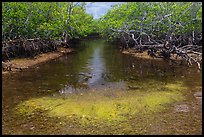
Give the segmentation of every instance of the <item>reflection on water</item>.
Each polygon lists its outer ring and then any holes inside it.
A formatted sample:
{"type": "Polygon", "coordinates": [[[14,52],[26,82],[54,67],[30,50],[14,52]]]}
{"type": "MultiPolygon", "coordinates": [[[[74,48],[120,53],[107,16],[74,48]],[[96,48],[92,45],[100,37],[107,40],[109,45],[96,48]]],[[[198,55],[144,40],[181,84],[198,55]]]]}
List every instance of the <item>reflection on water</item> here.
{"type": "Polygon", "coordinates": [[[148,80],[155,80],[165,82],[170,82],[176,79],[182,79],[187,86],[192,86],[196,84],[200,84],[201,80],[201,75],[196,69],[188,68],[184,66],[180,66],[176,65],[172,66],[167,62],[155,60],[149,60],[131,57],[131,56],[121,54],[116,48],[107,43],[103,40],[92,40],[90,41],[84,41],[77,45],[77,53],[73,53],[48,62],[41,65],[37,68],[25,70],[22,72],[10,75],[3,77],[3,96],[7,96],[14,97],[15,94],[24,99],[34,96],[40,95],[44,95],[58,92],[63,93],[71,93],[88,89],[95,89],[111,85],[111,87],[124,89],[127,87],[126,83],[133,82],[142,82],[148,80]],[[121,86],[113,86],[117,83],[120,83],[121,86]]]}
{"type": "Polygon", "coordinates": [[[90,64],[88,65],[91,70],[91,77],[88,81],[89,85],[94,85],[100,81],[104,81],[102,75],[103,74],[105,70],[103,58],[102,59],[100,51],[103,51],[98,48],[102,48],[103,47],[99,47],[95,49],[94,52],[93,57],[89,60],[90,64]]]}
{"type": "Polygon", "coordinates": [[[188,68],[184,66],[171,66],[167,62],[155,60],[150,60],[137,58],[122,54],[114,47],[102,40],[82,41],[78,46],[77,52],[59,58],[42,64],[35,68],[30,69],[14,74],[10,74],[3,76],[2,88],[3,90],[2,94],[3,126],[4,129],[10,129],[16,121],[21,121],[21,118],[10,121],[14,115],[12,110],[19,103],[32,98],[50,95],[63,94],[78,93],[90,90],[100,91],[112,88],[114,89],[125,91],[132,86],[132,88],[137,88],[137,83],[144,83],[151,81],[158,81],[158,83],[171,83],[177,80],[181,80],[190,90],[197,86],[202,86],[201,81],[201,73],[193,68],[188,68]],[[130,85],[134,82],[134,86],[130,85]]]}
{"type": "MultiPolygon", "coordinates": [[[[124,84],[123,80],[115,79],[117,80],[111,81],[111,80],[113,77],[111,73],[107,70],[106,69],[106,57],[105,57],[107,53],[103,50],[106,50],[105,47],[111,46],[109,45],[105,45],[108,44],[103,41],[93,41],[84,46],[89,49],[85,50],[83,58],[84,60],[86,59],[85,63],[80,66],[79,65],[78,79],[77,83],[76,83],[73,85],[67,85],[63,88],[58,91],[61,93],[71,93],[81,91],[85,91],[86,89],[90,90],[89,89],[97,90],[98,89],[102,90],[108,88],[118,88],[122,89],[126,87],[125,82],[124,84]],[[76,85],[80,85],[81,86],[76,86],[76,85]]],[[[119,51],[116,50],[111,48],[112,49],[107,49],[110,50],[114,50],[115,53],[119,51]]],[[[108,59],[111,60],[111,59],[112,58],[108,59]]],[[[74,62],[77,63],[79,62],[74,62]]]]}
{"type": "Polygon", "coordinates": [[[171,66],[167,62],[155,60],[149,60],[131,57],[131,56],[121,54],[116,48],[107,43],[103,40],[92,40],[88,41],[81,42],[81,44],[77,45],[77,53],[73,53],[48,62],[41,65],[37,68],[25,70],[22,72],[6,76],[3,79],[3,96],[13,96],[14,93],[19,95],[20,97],[25,98],[38,95],[39,94],[47,94],[59,92],[62,93],[71,93],[88,89],[95,89],[107,86],[108,85],[112,87],[117,88],[117,87],[122,89],[127,87],[126,82],[140,82],[148,80],[156,80],[164,82],[174,81],[176,79],[183,79],[184,83],[189,86],[195,84],[195,83],[199,84],[201,77],[200,73],[196,69],[188,68],[184,66],[171,66]],[[113,86],[117,83],[120,83],[121,86],[113,86]]]}

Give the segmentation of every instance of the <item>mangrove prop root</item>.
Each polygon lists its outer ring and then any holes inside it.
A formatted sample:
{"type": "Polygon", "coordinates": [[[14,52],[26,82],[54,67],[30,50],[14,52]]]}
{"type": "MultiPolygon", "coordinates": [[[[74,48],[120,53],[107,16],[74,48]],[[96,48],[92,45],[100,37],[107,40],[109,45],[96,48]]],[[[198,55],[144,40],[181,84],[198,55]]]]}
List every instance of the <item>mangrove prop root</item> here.
{"type": "Polygon", "coordinates": [[[40,38],[32,39],[25,39],[21,38],[21,39],[12,40],[8,41],[2,41],[2,61],[7,61],[13,58],[26,57],[33,57],[41,53],[44,53],[53,51],[57,50],[57,47],[69,47],[69,45],[68,44],[63,42],[64,41],[59,41],[47,39],[38,39],[40,38]]]}
{"type": "Polygon", "coordinates": [[[154,58],[163,58],[166,60],[171,60],[172,55],[176,55],[176,60],[179,57],[189,65],[187,66],[193,66],[191,65],[196,64],[198,69],[200,70],[201,69],[202,55],[202,37],[196,39],[192,42],[187,42],[186,44],[187,39],[190,39],[190,36],[186,35],[186,36],[183,35],[177,38],[175,37],[170,38],[172,39],[168,39],[160,37],[148,35],[147,33],[141,32],[139,34],[137,30],[131,30],[130,31],[128,27],[124,29],[113,29],[111,28],[112,31],[119,34],[118,39],[121,44],[121,50],[131,48],[138,52],[143,53],[141,52],[147,51],[148,55],[154,58]]]}
{"type": "Polygon", "coordinates": [[[201,70],[202,54],[202,47],[200,47],[197,45],[188,45],[179,48],[174,45],[168,48],[165,42],[162,47],[162,45],[138,45],[137,48],[134,48],[136,51],[143,52],[146,50],[147,50],[148,55],[155,58],[163,58],[169,60],[171,60],[170,56],[171,57],[176,55],[176,60],[179,57],[186,62],[189,67],[193,65],[194,64],[196,64],[198,69],[201,70]],[[200,51],[198,50],[192,50],[195,49],[200,49],[200,51]],[[187,49],[189,50],[186,50],[187,49]]]}

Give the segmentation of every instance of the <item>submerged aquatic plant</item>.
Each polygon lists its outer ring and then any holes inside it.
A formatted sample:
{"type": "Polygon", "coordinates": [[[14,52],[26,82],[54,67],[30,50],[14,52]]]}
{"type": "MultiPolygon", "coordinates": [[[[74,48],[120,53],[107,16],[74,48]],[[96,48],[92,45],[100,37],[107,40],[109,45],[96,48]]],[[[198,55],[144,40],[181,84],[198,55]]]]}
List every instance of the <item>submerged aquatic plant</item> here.
{"type": "Polygon", "coordinates": [[[183,98],[181,91],[185,89],[180,82],[174,82],[176,83],[164,84],[158,88],[152,88],[152,85],[150,85],[151,89],[145,88],[138,90],[131,90],[124,92],[125,91],[113,90],[114,89],[98,92],[88,92],[81,94],[75,94],[65,97],[57,96],[59,97],[48,97],[34,98],[26,101],[19,104],[16,109],[18,114],[23,115],[30,115],[34,114],[39,110],[44,112],[50,117],[62,117],[70,119],[71,118],[76,117],[80,118],[80,122],[83,124],[87,124],[90,123],[90,119],[97,121],[103,121],[110,122],[119,121],[123,121],[133,116],[137,116],[137,114],[149,114],[161,111],[166,108],[165,105],[178,101],[182,100],[183,98]],[[111,94],[111,96],[107,96],[107,94],[111,94]]]}

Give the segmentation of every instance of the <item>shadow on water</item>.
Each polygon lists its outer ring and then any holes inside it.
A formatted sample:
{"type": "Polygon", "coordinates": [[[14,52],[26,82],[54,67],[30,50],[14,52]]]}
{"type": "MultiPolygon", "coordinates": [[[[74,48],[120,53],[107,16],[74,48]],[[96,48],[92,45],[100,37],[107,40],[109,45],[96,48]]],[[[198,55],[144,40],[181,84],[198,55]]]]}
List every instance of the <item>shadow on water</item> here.
{"type": "MultiPolygon", "coordinates": [[[[84,92],[95,91],[100,91],[108,89],[124,91],[142,87],[151,87],[151,82],[154,81],[154,84],[161,84],[173,83],[176,81],[182,81],[183,84],[191,90],[199,90],[195,87],[202,87],[201,80],[201,73],[193,68],[187,68],[184,66],[169,65],[169,63],[164,61],[143,59],[121,54],[116,48],[103,40],[98,39],[94,40],[82,41],[77,47],[77,52],[75,53],[69,54],[54,60],[42,64],[36,67],[17,73],[3,76],[2,88],[3,90],[2,95],[3,133],[8,134],[18,133],[21,134],[22,124],[19,128],[18,122],[21,121],[21,117],[16,117],[13,111],[18,104],[30,99],[38,97],[65,95],[70,95],[70,93],[76,94],[80,94],[84,92]]],[[[33,127],[29,127],[30,130],[33,127]]]]}

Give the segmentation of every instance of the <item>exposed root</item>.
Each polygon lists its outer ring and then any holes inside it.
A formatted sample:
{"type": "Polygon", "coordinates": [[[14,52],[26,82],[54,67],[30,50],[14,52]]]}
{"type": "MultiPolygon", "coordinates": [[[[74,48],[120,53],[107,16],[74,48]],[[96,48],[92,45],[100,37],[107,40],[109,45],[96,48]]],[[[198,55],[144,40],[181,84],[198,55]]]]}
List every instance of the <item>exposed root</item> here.
{"type": "Polygon", "coordinates": [[[69,45],[68,44],[61,41],[58,41],[46,39],[17,39],[15,40],[7,41],[3,41],[2,44],[2,61],[3,61],[11,60],[11,58],[28,57],[33,57],[39,54],[44,53],[45,53],[57,50],[57,47],[69,47],[69,45]]]}

